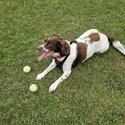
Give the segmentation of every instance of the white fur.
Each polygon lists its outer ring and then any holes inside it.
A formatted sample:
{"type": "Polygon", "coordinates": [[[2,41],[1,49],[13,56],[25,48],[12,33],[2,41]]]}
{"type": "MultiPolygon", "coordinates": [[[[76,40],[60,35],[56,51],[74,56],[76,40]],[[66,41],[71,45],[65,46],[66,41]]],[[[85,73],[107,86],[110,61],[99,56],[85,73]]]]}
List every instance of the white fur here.
{"type": "Polygon", "coordinates": [[[44,47],[45,43],[41,45],[37,48],[41,48],[42,47],[44,51],[48,52],[49,50],[44,47]]]}
{"type": "Polygon", "coordinates": [[[41,73],[37,75],[36,80],[40,80],[45,77],[45,75],[56,67],[56,64],[54,58],[53,60],[49,66],[47,67],[49,68],[47,68],[41,73]]]}
{"type": "MultiPolygon", "coordinates": [[[[93,56],[94,53],[103,53],[109,49],[109,44],[108,37],[104,34],[100,32],[96,29],[91,29],[81,35],[80,37],[75,40],[78,42],[82,42],[86,44],[87,45],[87,49],[86,58],[83,62],[92,56],[93,56]],[[100,39],[99,41],[95,41],[91,42],[90,41],[89,35],[93,33],[99,33],[100,39]]],[[[72,65],[75,59],[76,59],[77,53],[77,44],[74,43],[70,45],[70,54],[64,63],[62,68],[63,72],[63,75],[59,78],[50,86],[49,91],[50,92],[54,92],[59,84],[68,77],[71,73],[72,65]]],[[[45,77],[45,75],[56,67],[56,64],[54,58],[52,62],[48,67],[48,68],[44,70],[41,74],[37,75],[36,79],[39,80],[45,77]]],[[[114,41],[116,42],[113,42],[113,46],[123,54],[125,55],[125,49],[123,45],[118,41],[114,41]]],[[[57,58],[58,61],[62,61],[64,58],[59,59],[57,58]]],[[[68,44],[70,43],[67,40],[68,44]]],[[[42,46],[43,48],[45,47],[43,46],[42,46]]]]}
{"type": "Polygon", "coordinates": [[[101,33],[96,29],[91,29],[81,35],[80,37],[76,39],[78,42],[82,42],[86,44],[87,44],[88,48],[87,46],[87,55],[86,59],[91,58],[89,57],[93,56],[94,53],[102,53],[108,50],[109,48],[109,43],[108,39],[106,35],[101,33]],[[88,36],[93,33],[99,33],[100,39],[99,41],[94,42],[90,42],[90,38],[88,36]]]}
{"type": "Polygon", "coordinates": [[[125,55],[125,46],[120,43],[120,41],[114,41],[113,43],[113,47],[114,47],[123,54],[125,55]]]}

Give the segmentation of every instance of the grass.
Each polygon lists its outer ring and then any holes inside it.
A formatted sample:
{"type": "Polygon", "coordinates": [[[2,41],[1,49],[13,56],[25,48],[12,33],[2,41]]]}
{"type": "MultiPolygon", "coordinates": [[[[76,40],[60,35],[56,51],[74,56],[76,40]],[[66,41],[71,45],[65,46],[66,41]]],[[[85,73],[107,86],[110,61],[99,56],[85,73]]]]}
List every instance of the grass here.
{"type": "Polygon", "coordinates": [[[0,125],[124,125],[125,123],[125,57],[112,48],[104,54],[97,56],[96,55],[92,58],[84,63],[79,65],[72,73],[71,76],[60,85],[55,93],[51,94],[48,91],[48,87],[63,73],[58,69],[57,69],[50,73],[46,78],[41,81],[36,81],[35,79],[36,75],[46,68],[51,61],[51,59],[41,62],[37,62],[36,59],[39,54],[35,48],[49,35],[55,33],[59,34],[69,40],[76,38],[90,28],[96,28],[118,39],[125,44],[125,27],[124,23],[125,11],[125,1],[123,0],[116,1],[112,0],[109,1],[105,0],[53,0],[29,0],[25,1],[21,0],[1,0],[0,3],[0,48],[0,69],[1,73],[0,84],[0,125]],[[38,90],[35,94],[29,91],[29,86],[33,83],[38,84],[38,90]],[[28,74],[23,74],[22,69],[26,65],[32,66],[32,72],[28,74]]]}

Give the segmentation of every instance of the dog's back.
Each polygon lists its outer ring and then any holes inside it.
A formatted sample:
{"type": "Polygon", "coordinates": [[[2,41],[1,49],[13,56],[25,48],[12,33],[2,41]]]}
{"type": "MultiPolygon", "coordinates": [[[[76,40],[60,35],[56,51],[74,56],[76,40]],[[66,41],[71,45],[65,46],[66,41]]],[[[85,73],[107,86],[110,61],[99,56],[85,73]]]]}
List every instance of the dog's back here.
{"type": "Polygon", "coordinates": [[[86,44],[87,46],[87,54],[86,58],[87,57],[86,59],[91,58],[89,57],[93,56],[94,53],[102,53],[106,52],[109,48],[110,45],[113,45],[114,49],[115,48],[123,54],[125,55],[125,49],[124,45],[121,44],[120,41],[113,39],[115,38],[110,37],[107,35],[101,32],[100,32],[96,29],[91,29],[81,35],[80,37],[76,39],[78,42],[82,42],[86,44]]]}

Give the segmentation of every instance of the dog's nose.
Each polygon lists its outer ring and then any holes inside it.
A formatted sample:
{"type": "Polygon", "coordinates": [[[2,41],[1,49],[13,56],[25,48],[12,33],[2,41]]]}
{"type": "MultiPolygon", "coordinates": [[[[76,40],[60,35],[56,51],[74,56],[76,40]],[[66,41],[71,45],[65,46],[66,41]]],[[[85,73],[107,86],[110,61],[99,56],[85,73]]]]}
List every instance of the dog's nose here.
{"type": "Polygon", "coordinates": [[[38,50],[40,50],[40,47],[37,47],[38,50]]]}

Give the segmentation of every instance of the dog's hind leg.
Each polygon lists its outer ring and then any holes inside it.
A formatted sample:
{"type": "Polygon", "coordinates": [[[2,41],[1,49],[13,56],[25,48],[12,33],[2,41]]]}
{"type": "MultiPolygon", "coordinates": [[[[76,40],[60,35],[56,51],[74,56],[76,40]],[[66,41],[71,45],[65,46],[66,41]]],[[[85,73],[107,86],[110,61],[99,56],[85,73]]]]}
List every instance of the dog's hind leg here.
{"type": "Polygon", "coordinates": [[[115,48],[124,55],[125,55],[125,47],[120,41],[116,40],[113,38],[107,35],[108,39],[109,42],[112,43],[113,47],[115,48]]]}
{"type": "Polygon", "coordinates": [[[115,41],[113,42],[112,43],[114,48],[115,48],[119,51],[124,55],[125,55],[125,46],[119,41],[115,41]]]}

